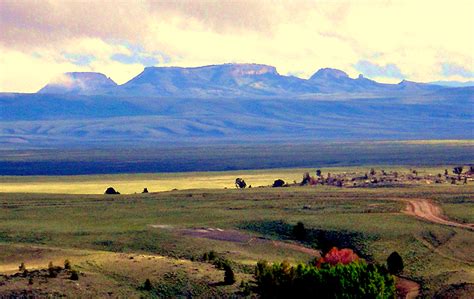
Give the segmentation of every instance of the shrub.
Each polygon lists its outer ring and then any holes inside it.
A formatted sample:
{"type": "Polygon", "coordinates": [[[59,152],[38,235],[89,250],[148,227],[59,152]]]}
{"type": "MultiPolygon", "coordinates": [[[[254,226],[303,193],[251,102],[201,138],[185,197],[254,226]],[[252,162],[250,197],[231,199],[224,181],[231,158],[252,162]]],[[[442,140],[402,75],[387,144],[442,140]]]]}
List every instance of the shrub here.
{"type": "Polygon", "coordinates": [[[246,187],[247,186],[245,181],[241,178],[237,178],[235,181],[236,188],[240,188],[241,189],[246,187]]]}
{"type": "Polygon", "coordinates": [[[393,298],[395,294],[395,286],[393,276],[386,271],[385,267],[366,263],[362,261],[353,262],[346,265],[340,264],[333,266],[326,264],[320,268],[313,265],[309,265],[301,264],[293,268],[286,262],[269,265],[266,261],[262,261],[257,264],[255,271],[255,277],[257,285],[257,290],[263,298],[269,298],[372,298],[393,298]]]}
{"type": "Polygon", "coordinates": [[[19,266],[19,271],[22,272],[26,271],[26,267],[24,262],[22,262],[19,266]]]}
{"type": "Polygon", "coordinates": [[[302,222],[298,222],[293,228],[293,229],[292,233],[294,238],[301,241],[305,240],[307,235],[307,232],[302,222]]]}
{"type": "Polygon", "coordinates": [[[108,187],[105,192],[104,194],[121,194],[117,191],[112,187],[108,187]]]}
{"type": "Polygon", "coordinates": [[[148,189],[146,188],[144,188],[142,192],[143,193],[149,193],[148,189]]]}
{"type": "Polygon", "coordinates": [[[311,177],[309,173],[307,171],[303,176],[303,178],[300,184],[302,186],[309,184],[311,180],[311,177]]]}
{"type": "Polygon", "coordinates": [[[71,264],[69,260],[67,258],[64,262],[64,269],[70,270],[71,268],[71,264]]]}
{"type": "Polygon", "coordinates": [[[76,270],[72,270],[71,273],[70,280],[75,280],[75,281],[79,280],[79,274],[76,270]]]}
{"type": "Polygon", "coordinates": [[[208,260],[213,261],[211,260],[215,260],[218,256],[216,252],[212,250],[210,252],[209,250],[208,256],[208,260]]]}
{"type": "Polygon", "coordinates": [[[387,263],[388,271],[392,274],[399,274],[403,271],[404,265],[402,257],[395,251],[391,253],[387,259],[387,263]]]}
{"type": "Polygon", "coordinates": [[[242,280],[240,285],[239,287],[241,291],[241,294],[246,297],[250,295],[252,292],[252,288],[249,282],[248,281],[244,281],[242,280]]]}
{"type": "Polygon", "coordinates": [[[322,259],[319,259],[317,264],[320,268],[321,265],[326,263],[330,265],[334,266],[338,264],[346,265],[355,262],[359,260],[359,258],[357,254],[353,252],[353,250],[345,248],[339,250],[338,248],[334,247],[321,258],[322,259]]]}
{"type": "Polygon", "coordinates": [[[275,180],[272,186],[273,187],[282,187],[286,184],[285,183],[282,179],[279,179],[275,180]]]}
{"type": "Polygon", "coordinates": [[[148,279],[146,279],[143,285],[143,289],[147,291],[151,291],[153,288],[151,281],[148,279]]]}
{"type": "Polygon", "coordinates": [[[57,275],[60,269],[60,267],[55,267],[51,261],[50,261],[48,265],[48,269],[49,277],[53,278],[56,277],[57,277],[57,275]]]}
{"type": "Polygon", "coordinates": [[[206,252],[204,253],[202,257],[202,260],[205,261],[212,261],[216,260],[219,256],[218,255],[215,251],[211,250],[212,251],[206,252]]]}
{"type": "Polygon", "coordinates": [[[230,285],[234,284],[236,280],[235,281],[235,276],[233,271],[232,268],[229,263],[225,263],[223,267],[224,269],[224,283],[228,285],[230,285]]]}
{"type": "Polygon", "coordinates": [[[453,169],[453,173],[458,175],[462,174],[463,168],[462,166],[457,166],[459,167],[454,167],[453,169]]]}

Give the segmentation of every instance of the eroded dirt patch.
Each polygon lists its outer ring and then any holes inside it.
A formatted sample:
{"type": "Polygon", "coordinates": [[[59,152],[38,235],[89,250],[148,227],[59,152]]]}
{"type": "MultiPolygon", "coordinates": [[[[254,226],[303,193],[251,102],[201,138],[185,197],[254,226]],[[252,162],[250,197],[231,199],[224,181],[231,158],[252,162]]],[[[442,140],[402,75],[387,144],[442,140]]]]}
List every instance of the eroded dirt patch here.
{"type": "Polygon", "coordinates": [[[397,298],[410,299],[412,299],[417,298],[420,292],[420,285],[414,281],[399,277],[397,277],[396,280],[396,286],[397,298]]]}
{"type": "Polygon", "coordinates": [[[431,201],[424,199],[399,199],[406,202],[407,206],[403,212],[410,215],[435,223],[450,226],[458,227],[467,229],[474,230],[474,224],[470,223],[466,224],[457,222],[450,220],[442,214],[441,208],[431,201]]]}
{"type": "MultiPolygon", "coordinates": [[[[294,243],[271,240],[263,237],[255,237],[239,230],[214,228],[207,227],[205,228],[177,229],[175,229],[176,232],[182,235],[213,240],[251,245],[256,243],[263,244],[267,244],[273,247],[286,249],[310,255],[316,257],[320,257],[321,253],[320,251],[294,243]]],[[[170,226],[164,225],[150,225],[150,227],[157,228],[170,228],[170,226]]]]}

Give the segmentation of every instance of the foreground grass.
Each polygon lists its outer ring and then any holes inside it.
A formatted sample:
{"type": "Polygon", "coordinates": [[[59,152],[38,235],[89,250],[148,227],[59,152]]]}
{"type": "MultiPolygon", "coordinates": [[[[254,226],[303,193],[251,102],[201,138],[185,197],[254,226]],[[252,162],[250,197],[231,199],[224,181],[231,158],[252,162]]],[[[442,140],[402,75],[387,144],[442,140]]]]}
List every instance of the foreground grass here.
{"type": "MultiPolygon", "coordinates": [[[[399,251],[405,262],[405,275],[422,283],[424,295],[431,296],[443,286],[464,282],[474,283],[474,260],[471,254],[474,235],[473,231],[424,222],[400,212],[405,206],[395,198],[428,198],[442,205],[450,216],[469,222],[474,212],[474,185],[462,186],[438,185],[421,185],[399,188],[361,188],[353,189],[329,187],[254,188],[245,190],[223,189],[180,190],[158,193],[110,196],[102,195],[81,195],[0,193],[0,249],[0,272],[13,271],[22,260],[32,267],[47,265],[49,260],[59,261],[68,258],[75,260],[78,267],[108,281],[107,287],[121,285],[124,280],[133,282],[120,289],[121,294],[140,294],[136,287],[148,276],[154,283],[167,285],[176,279],[203,292],[235,292],[237,288],[209,289],[209,285],[221,279],[221,270],[207,278],[193,274],[209,272],[208,265],[197,262],[204,253],[213,250],[233,261],[240,279],[249,279],[249,267],[262,258],[272,261],[288,260],[293,263],[308,261],[312,256],[288,247],[277,246],[270,240],[281,240],[295,244],[286,230],[301,220],[309,230],[322,237],[301,245],[318,248],[334,245],[353,248],[367,259],[382,263],[392,251],[399,251]],[[241,242],[198,238],[180,233],[183,229],[213,228],[242,231],[252,236],[268,238],[268,242],[241,242]],[[115,260],[109,254],[125,254],[127,258],[115,260]],[[180,268],[176,261],[186,261],[190,267],[180,268]],[[124,262],[130,255],[147,257],[124,262]],[[151,258],[154,262],[146,263],[148,256],[160,256],[164,259],[151,258]],[[159,281],[169,272],[170,282],[159,281]],[[176,267],[181,271],[167,271],[176,267]]],[[[174,182],[183,182],[183,186],[200,177],[200,183],[216,180],[231,186],[236,176],[241,175],[252,184],[262,177],[262,184],[268,184],[276,177],[291,180],[291,176],[299,179],[303,170],[275,170],[271,172],[220,173],[175,175],[174,182]]],[[[63,184],[71,184],[71,179],[91,183],[98,177],[68,177],[63,184]]],[[[144,175],[122,176],[123,182],[136,178],[143,184],[144,175]]],[[[20,178],[4,178],[2,187],[16,180],[20,185],[20,178]]],[[[53,186],[58,179],[31,178],[46,181],[53,186]]],[[[442,169],[422,169],[428,173],[442,169]]]]}

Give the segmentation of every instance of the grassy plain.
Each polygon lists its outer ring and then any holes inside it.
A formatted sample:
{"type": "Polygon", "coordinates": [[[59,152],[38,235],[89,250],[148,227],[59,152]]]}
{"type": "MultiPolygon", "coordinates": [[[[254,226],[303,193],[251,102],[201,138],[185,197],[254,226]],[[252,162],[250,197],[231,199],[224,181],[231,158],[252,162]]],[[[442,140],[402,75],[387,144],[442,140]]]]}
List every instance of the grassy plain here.
{"type": "MultiPolygon", "coordinates": [[[[239,171],[207,172],[167,173],[150,174],[146,173],[138,174],[83,175],[73,176],[0,176],[0,192],[9,193],[34,193],[69,194],[103,194],[107,187],[112,186],[122,194],[129,194],[140,193],[146,186],[150,192],[169,191],[175,189],[181,190],[194,189],[215,189],[234,188],[235,178],[240,177],[244,178],[248,185],[255,187],[262,186],[270,186],[277,179],[282,179],[286,182],[292,183],[294,181],[300,182],[304,173],[308,172],[314,175],[315,168],[296,168],[292,169],[250,170],[239,171]]],[[[339,167],[321,168],[323,172],[335,174],[342,173],[361,173],[368,172],[371,167],[352,166],[354,167],[339,167]]],[[[415,167],[420,175],[444,173],[444,169],[449,169],[453,166],[434,166],[432,167],[415,167]]],[[[399,166],[374,166],[375,168],[401,172],[408,172],[409,167],[399,166]]]]}
{"type": "MultiPolygon", "coordinates": [[[[474,259],[471,254],[474,242],[474,231],[430,223],[402,213],[405,204],[395,199],[431,199],[442,207],[448,216],[460,221],[471,222],[474,214],[474,185],[425,184],[385,188],[339,188],[328,186],[306,187],[233,189],[234,178],[240,176],[255,187],[270,184],[277,178],[299,181],[305,169],[279,169],[268,171],[246,171],[215,173],[193,173],[55,177],[2,177],[0,181],[0,220],[0,273],[14,273],[22,261],[30,268],[46,267],[49,261],[59,264],[68,257],[83,274],[76,288],[52,278],[49,284],[33,285],[47,292],[54,290],[72,296],[76,294],[104,295],[105,290],[119,296],[137,297],[150,294],[139,288],[148,277],[156,287],[154,294],[209,296],[236,293],[241,280],[251,280],[251,268],[258,260],[281,261],[285,259],[293,263],[308,261],[312,256],[297,246],[319,249],[335,246],[352,248],[367,259],[382,263],[392,251],[399,251],[405,262],[404,276],[421,283],[423,295],[432,296],[441,288],[462,283],[474,283],[474,259]],[[211,249],[233,262],[238,282],[233,286],[220,285],[224,272],[199,259],[211,249]],[[225,232],[236,232],[250,236],[252,240],[238,241],[231,236],[219,239],[184,233],[203,228],[221,229],[225,232]],[[316,239],[301,243],[291,239],[291,226],[301,220],[316,239]],[[146,186],[151,191],[181,189],[165,192],[142,194],[103,195],[75,193],[101,193],[110,184],[123,193],[139,192],[146,186]],[[180,288],[172,288],[177,282],[180,288]],[[19,190],[26,193],[11,193],[19,190]]],[[[364,171],[360,168],[334,168],[322,170],[331,173],[364,171]]],[[[418,169],[419,173],[440,173],[444,167],[418,169]]],[[[408,172],[408,168],[396,167],[386,169],[408,172]]],[[[28,282],[19,280],[20,288],[28,282]]]]}

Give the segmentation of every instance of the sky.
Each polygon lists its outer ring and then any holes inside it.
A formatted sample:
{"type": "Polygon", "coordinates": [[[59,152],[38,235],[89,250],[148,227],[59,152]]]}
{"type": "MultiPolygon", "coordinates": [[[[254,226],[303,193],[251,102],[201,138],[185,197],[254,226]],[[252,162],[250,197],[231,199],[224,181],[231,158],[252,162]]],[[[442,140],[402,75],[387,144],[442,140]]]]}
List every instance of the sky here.
{"type": "Polygon", "coordinates": [[[91,71],[104,73],[119,84],[125,83],[138,74],[147,66],[196,66],[226,63],[261,63],[275,66],[280,74],[308,78],[320,68],[329,67],[341,69],[353,77],[362,74],[377,81],[395,83],[404,79],[420,82],[443,80],[474,81],[474,1],[470,0],[375,0],[273,1],[257,0],[219,1],[211,0],[139,1],[69,1],[0,0],[0,92],[35,92],[62,73],[73,71],[91,71]]]}

